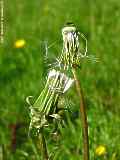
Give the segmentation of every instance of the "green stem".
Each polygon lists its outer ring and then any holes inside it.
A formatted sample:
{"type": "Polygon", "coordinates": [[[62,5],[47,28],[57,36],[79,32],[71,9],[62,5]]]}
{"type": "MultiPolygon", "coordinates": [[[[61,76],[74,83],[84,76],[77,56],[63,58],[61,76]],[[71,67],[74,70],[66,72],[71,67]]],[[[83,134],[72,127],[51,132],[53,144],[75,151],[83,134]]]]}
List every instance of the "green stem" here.
{"type": "Polygon", "coordinates": [[[49,157],[47,147],[46,141],[44,135],[43,130],[42,133],[39,134],[39,141],[41,145],[39,146],[41,146],[40,149],[40,151],[42,147],[42,153],[44,160],[49,160],[49,157]]]}
{"type": "Polygon", "coordinates": [[[83,156],[83,160],[89,160],[89,144],[88,129],[88,125],[87,118],[86,109],[84,97],[81,87],[80,81],[78,80],[77,73],[75,68],[72,68],[73,75],[75,80],[76,88],[78,95],[80,99],[80,107],[81,119],[83,131],[83,149],[84,147],[83,156]]]}

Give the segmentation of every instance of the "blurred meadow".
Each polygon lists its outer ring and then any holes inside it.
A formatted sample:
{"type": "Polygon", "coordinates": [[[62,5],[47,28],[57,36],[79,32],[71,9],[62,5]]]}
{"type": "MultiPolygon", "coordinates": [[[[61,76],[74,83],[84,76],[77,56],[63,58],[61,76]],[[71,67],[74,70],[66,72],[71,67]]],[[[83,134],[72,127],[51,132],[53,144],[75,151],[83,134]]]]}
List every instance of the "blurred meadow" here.
{"type": "MultiPolygon", "coordinates": [[[[81,68],[79,71],[79,75],[87,104],[87,110],[89,127],[90,147],[90,160],[120,160],[120,0],[108,0],[104,1],[100,0],[93,1],[87,0],[50,0],[36,0],[32,1],[26,0],[11,0],[13,1],[4,0],[4,43],[0,45],[0,158],[6,160],[36,160],[40,159],[38,153],[34,144],[28,136],[28,131],[30,119],[29,114],[29,108],[27,105],[25,100],[27,96],[32,95],[36,99],[39,95],[45,83],[48,70],[44,62],[45,50],[45,44],[49,45],[48,55],[52,60],[61,53],[62,41],[61,29],[67,21],[72,21],[77,26],[80,32],[84,33],[88,41],[88,54],[91,54],[100,59],[99,62],[86,61],[81,64],[81,68]]],[[[76,96],[76,92],[73,86],[69,93],[67,93],[68,99],[72,113],[65,128],[61,128],[61,134],[60,141],[56,143],[52,140],[48,139],[47,141],[49,149],[49,152],[55,153],[55,160],[82,160],[82,137],[80,120],[78,116],[79,106],[79,102],[76,96]]]]}

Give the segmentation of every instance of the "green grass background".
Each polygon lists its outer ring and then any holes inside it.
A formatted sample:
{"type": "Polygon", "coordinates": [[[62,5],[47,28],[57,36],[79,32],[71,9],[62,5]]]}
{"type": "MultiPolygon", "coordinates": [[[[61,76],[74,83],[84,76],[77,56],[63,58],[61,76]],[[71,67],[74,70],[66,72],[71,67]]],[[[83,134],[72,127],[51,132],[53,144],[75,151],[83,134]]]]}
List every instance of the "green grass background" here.
{"type": "MultiPolygon", "coordinates": [[[[85,34],[88,40],[88,54],[92,54],[99,58],[99,62],[95,63],[88,61],[82,64],[82,68],[79,72],[79,76],[86,97],[89,126],[90,140],[90,148],[91,160],[120,160],[120,4],[119,0],[98,0],[94,1],[88,0],[40,0],[11,0],[13,1],[4,0],[4,44],[0,44],[0,148],[4,153],[5,159],[12,160],[37,160],[39,157],[34,144],[27,136],[28,129],[30,120],[29,115],[29,110],[26,104],[25,99],[28,95],[32,95],[36,98],[40,93],[45,82],[46,69],[43,60],[45,53],[43,46],[45,40],[50,46],[53,42],[57,42],[50,49],[48,52],[50,57],[54,57],[60,54],[60,48],[62,47],[62,43],[61,29],[67,21],[71,21],[75,23],[81,32],[85,34]],[[11,151],[12,132],[12,128],[15,124],[19,125],[17,132],[16,151],[11,151]],[[105,146],[107,151],[106,155],[100,157],[95,154],[95,148],[100,144],[105,146]],[[20,38],[25,39],[26,43],[25,48],[19,49],[14,48],[14,42],[20,38]]],[[[56,153],[55,160],[75,160],[82,159],[82,145],[81,126],[78,118],[76,118],[75,124],[70,121],[67,127],[62,129],[62,137],[58,145],[51,143],[49,139],[47,140],[50,152],[55,150],[56,153]]],[[[73,89],[69,94],[69,97],[72,97],[72,108],[77,111],[79,110],[78,100],[73,89]]]]}

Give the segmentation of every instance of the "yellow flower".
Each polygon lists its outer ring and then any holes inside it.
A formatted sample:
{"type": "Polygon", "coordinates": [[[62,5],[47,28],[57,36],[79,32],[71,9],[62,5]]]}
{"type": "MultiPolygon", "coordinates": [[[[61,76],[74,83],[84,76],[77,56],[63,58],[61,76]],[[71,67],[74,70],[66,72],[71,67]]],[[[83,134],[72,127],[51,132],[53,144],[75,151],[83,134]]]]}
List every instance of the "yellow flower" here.
{"type": "Polygon", "coordinates": [[[14,47],[17,48],[23,48],[25,46],[26,42],[24,39],[20,39],[16,41],[15,40],[14,47]]]}
{"type": "Polygon", "coordinates": [[[96,149],[95,151],[96,155],[101,156],[101,155],[105,155],[106,151],[106,147],[102,145],[99,145],[96,149]]]}

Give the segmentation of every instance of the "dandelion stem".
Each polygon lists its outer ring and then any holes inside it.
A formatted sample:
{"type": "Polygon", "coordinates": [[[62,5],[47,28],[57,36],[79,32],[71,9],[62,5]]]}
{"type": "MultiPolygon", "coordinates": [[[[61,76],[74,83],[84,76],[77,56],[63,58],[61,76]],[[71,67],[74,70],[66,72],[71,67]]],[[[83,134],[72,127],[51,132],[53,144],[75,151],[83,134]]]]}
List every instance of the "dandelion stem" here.
{"type": "MultiPolygon", "coordinates": [[[[39,133],[39,140],[41,144],[43,157],[44,157],[44,160],[49,160],[49,157],[47,147],[46,141],[44,136],[43,131],[40,135],[39,133]]],[[[40,149],[41,149],[41,148],[40,147],[40,149]]]]}
{"type": "Polygon", "coordinates": [[[80,99],[80,109],[81,117],[83,132],[83,150],[84,148],[83,155],[83,160],[89,160],[89,144],[88,129],[88,125],[87,118],[86,109],[84,97],[81,86],[79,79],[78,81],[77,73],[75,68],[72,68],[73,75],[75,80],[76,88],[78,95],[80,99]]]}

